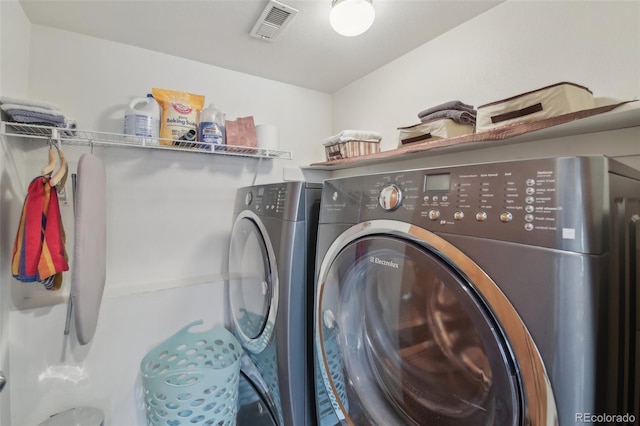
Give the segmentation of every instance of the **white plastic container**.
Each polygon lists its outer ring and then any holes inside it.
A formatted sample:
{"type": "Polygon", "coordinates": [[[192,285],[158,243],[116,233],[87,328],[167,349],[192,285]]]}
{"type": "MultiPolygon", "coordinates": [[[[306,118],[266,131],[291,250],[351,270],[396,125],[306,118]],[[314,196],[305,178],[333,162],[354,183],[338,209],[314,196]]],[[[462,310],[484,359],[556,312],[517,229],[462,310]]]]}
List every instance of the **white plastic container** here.
{"type": "Polygon", "coordinates": [[[212,104],[211,104],[200,112],[198,128],[198,141],[207,144],[211,146],[211,150],[215,150],[217,146],[225,144],[224,131],[224,115],[212,104]]]}
{"type": "Polygon", "coordinates": [[[124,134],[130,135],[155,138],[159,138],[160,132],[160,125],[161,109],[158,103],[150,93],[146,98],[137,98],[132,100],[125,112],[124,134]]]}
{"type": "Polygon", "coordinates": [[[255,126],[256,131],[257,143],[257,147],[269,151],[278,150],[278,142],[279,138],[278,133],[278,127],[274,125],[270,124],[261,124],[255,126]]]}

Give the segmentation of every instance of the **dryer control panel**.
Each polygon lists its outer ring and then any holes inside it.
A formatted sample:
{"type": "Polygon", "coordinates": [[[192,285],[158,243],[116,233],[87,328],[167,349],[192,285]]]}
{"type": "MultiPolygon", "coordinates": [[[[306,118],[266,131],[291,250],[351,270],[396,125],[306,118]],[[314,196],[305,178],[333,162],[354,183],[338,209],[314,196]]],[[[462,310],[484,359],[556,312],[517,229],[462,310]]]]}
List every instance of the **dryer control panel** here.
{"type": "MultiPolygon", "coordinates": [[[[333,206],[349,206],[347,202],[341,202],[340,194],[353,198],[354,193],[360,192],[358,218],[360,222],[378,219],[398,220],[417,225],[433,232],[461,234],[592,253],[602,250],[603,237],[600,231],[608,207],[608,159],[600,156],[524,160],[395,172],[328,181],[329,185],[338,188],[332,198],[333,206]]],[[[352,215],[342,212],[343,218],[352,215]]]]}
{"type": "Polygon", "coordinates": [[[261,217],[270,217],[287,221],[297,221],[304,220],[305,215],[304,192],[305,187],[311,186],[302,182],[284,182],[271,184],[257,185],[248,187],[244,187],[237,190],[234,208],[236,214],[245,210],[249,210],[261,217]]]}

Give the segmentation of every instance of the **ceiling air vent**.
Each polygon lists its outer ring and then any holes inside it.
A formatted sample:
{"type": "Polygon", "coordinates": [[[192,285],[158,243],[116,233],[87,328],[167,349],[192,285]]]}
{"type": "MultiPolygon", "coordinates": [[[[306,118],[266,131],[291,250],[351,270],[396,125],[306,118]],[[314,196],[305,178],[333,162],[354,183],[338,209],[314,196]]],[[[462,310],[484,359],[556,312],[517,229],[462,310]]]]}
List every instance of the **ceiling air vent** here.
{"type": "Polygon", "coordinates": [[[268,41],[272,41],[276,39],[290,22],[298,11],[298,10],[279,2],[275,0],[270,0],[261,14],[250,33],[251,36],[268,41]]]}

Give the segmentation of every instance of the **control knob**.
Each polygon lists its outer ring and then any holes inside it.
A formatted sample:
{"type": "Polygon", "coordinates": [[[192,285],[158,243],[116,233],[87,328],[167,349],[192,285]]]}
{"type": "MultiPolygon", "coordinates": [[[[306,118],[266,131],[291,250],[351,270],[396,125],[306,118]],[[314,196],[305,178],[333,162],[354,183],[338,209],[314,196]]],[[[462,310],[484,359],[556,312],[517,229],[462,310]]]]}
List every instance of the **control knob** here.
{"type": "Polygon", "coordinates": [[[382,189],[379,196],[379,201],[380,205],[384,210],[388,211],[392,211],[396,209],[401,205],[402,197],[402,193],[399,187],[395,185],[390,185],[382,189]]]}

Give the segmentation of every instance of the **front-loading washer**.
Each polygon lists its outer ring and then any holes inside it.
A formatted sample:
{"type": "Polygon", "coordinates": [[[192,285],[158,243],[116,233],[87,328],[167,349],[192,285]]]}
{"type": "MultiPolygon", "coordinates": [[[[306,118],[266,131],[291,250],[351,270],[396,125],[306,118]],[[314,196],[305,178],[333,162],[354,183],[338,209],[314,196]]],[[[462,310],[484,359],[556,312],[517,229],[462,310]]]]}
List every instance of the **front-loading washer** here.
{"type": "Polygon", "coordinates": [[[312,330],[310,318],[313,308],[313,274],[315,262],[315,246],[321,189],[321,185],[304,182],[284,182],[237,189],[229,254],[229,278],[228,297],[231,327],[244,349],[238,423],[251,426],[260,424],[289,425],[295,426],[312,424],[315,419],[315,405],[313,397],[312,330]]]}
{"type": "Polygon", "coordinates": [[[638,274],[640,231],[640,173],[604,156],[589,156],[524,160],[404,171],[324,181],[318,234],[314,324],[315,360],[319,424],[382,425],[568,425],[601,419],[608,423],[631,424],[638,418],[639,380],[638,274]]]}

